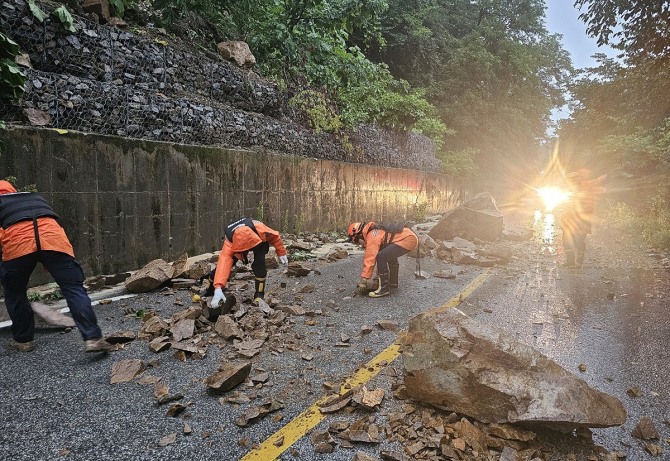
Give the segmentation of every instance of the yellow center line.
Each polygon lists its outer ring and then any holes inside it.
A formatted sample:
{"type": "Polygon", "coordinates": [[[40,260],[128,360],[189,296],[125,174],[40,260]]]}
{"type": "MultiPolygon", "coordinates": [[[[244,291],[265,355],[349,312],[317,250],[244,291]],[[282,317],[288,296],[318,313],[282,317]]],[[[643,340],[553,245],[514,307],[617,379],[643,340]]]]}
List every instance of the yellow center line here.
{"type": "MultiPolygon", "coordinates": [[[[247,454],[239,461],[262,461],[275,460],[322,421],[328,415],[321,413],[320,408],[334,396],[326,395],[321,398],[247,454]]],[[[400,346],[394,343],[382,351],[364,366],[356,371],[341,386],[339,394],[343,395],[352,388],[365,384],[378,375],[380,371],[395,360],[400,354],[400,346]]],[[[463,291],[437,309],[446,309],[455,307],[476,290],[490,276],[490,270],[486,270],[469,283],[463,291]]]]}

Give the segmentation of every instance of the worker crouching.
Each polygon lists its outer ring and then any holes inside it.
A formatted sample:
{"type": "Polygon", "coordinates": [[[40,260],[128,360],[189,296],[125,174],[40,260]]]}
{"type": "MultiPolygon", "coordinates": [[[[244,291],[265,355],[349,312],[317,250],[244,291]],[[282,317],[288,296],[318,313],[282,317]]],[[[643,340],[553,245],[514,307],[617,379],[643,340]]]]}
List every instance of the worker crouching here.
{"type": "Polygon", "coordinates": [[[408,227],[394,223],[354,222],[348,228],[348,237],[351,242],[365,247],[363,266],[360,279],[357,285],[358,289],[364,289],[370,286],[370,282],[376,265],[377,269],[377,288],[367,294],[374,299],[390,295],[390,288],[398,288],[399,257],[418,248],[418,236],[408,227]]]}
{"type": "Polygon", "coordinates": [[[280,263],[288,265],[287,253],[280,236],[279,232],[258,221],[247,218],[242,218],[228,225],[225,230],[224,244],[220,253],[214,277],[214,293],[210,303],[212,308],[217,308],[221,302],[225,303],[226,299],[223,290],[227,284],[233,267],[239,260],[248,263],[248,252],[253,252],[254,257],[251,265],[255,278],[255,285],[254,302],[258,303],[259,300],[264,298],[267,270],[265,258],[271,244],[275,249],[280,263]]]}

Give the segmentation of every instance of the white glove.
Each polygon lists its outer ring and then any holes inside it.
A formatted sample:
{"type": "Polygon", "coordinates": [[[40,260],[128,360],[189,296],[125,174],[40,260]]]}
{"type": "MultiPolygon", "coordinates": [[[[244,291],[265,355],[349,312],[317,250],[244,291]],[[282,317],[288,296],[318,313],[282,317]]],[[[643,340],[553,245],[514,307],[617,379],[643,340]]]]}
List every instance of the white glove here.
{"type": "Polygon", "coordinates": [[[214,292],[214,294],[211,300],[211,308],[217,308],[222,300],[224,303],[226,299],[224,294],[223,293],[221,288],[216,288],[214,292]]]}
{"type": "Polygon", "coordinates": [[[282,256],[279,256],[279,260],[281,264],[288,265],[288,259],[286,255],[282,256]]]}

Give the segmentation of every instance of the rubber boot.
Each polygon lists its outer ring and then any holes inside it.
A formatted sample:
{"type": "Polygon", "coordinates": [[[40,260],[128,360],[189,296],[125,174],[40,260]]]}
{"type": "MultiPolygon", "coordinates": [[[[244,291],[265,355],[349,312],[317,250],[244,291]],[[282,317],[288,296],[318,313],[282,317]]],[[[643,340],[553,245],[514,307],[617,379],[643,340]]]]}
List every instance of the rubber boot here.
{"type": "Polygon", "coordinates": [[[399,272],[399,263],[389,263],[389,287],[392,288],[397,288],[398,286],[399,272]]]}
{"type": "Polygon", "coordinates": [[[582,268],[584,259],[584,252],[582,252],[578,251],[576,255],[575,267],[578,268],[582,268]]]}
{"type": "Polygon", "coordinates": [[[369,293],[369,297],[374,298],[378,298],[390,295],[389,284],[389,273],[385,273],[383,274],[378,274],[379,284],[378,289],[369,293]]]}
{"type": "Polygon", "coordinates": [[[575,266],[575,252],[571,250],[567,250],[569,251],[565,251],[565,260],[561,265],[561,267],[570,268],[576,267],[575,266]]]}
{"type": "Polygon", "coordinates": [[[255,281],[255,285],[254,302],[257,303],[259,299],[264,299],[265,283],[265,277],[261,278],[256,276],[255,281]]]}

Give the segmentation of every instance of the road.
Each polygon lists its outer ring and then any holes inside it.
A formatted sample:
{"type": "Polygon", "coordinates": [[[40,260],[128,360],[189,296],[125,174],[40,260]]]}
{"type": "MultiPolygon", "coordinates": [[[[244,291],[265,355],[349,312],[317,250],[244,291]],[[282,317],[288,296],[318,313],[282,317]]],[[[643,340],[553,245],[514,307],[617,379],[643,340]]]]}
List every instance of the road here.
{"type": "MultiPolygon", "coordinates": [[[[284,304],[300,303],[312,316],[293,316],[269,336],[261,353],[252,358],[252,375],[267,372],[270,377],[265,382],[247,383],[221,396],[208,393],[201,380],[215,372],[222,361],[239,360],[231,346],[210,345],[204,358],[181,361],[170,352],[151,353],[145,341],[136,340],[108,356],[84,354],[79,334],[42,326],[37,332],[37,349],[29,354],[0,349],[3,427],[0,433],[0,459],[25,460],[241,460],[259,459],[351,460],[358,449],[377,457],[382,449],[399,449],[399,443],[386,439],[380,444],[355,444],[355,449],[338,446],[332,454],[316,454],[310,435],[328,428],[335,421],[354,421],[362,416],[357,412],[342,412],[314,418],[310,409],[324,394],[324,383],[342,383],[351,376],[372,388],[385,388],[387,398],[375,417],[382,426],[389,413],[408,402],[393,397],[393,391],[402,380],[402,363],[393,346],[398,333],[377,327],[378,320],[394,320],[403,329],[415,314],[449,303],[480,321],[495,324],[536,348],[595,387],[621,399],[630,415],[624,427],[593,430],[593,441],[611,451],[625,452],[628,460],[670,459],[669,428],[663,421],[670,419],[670,394],[668,390],[668,343],[670,327],[666,312],[669,275],[643,249],[596,226],[583,272],[558,268],[556,233],[541,218],[535,223],[531,212],[516,217],[536,229],[533,241],[512,244],[516,255],[510,264],[487,269],[427,259],[421,261],[423,271],[452,270],[457,278],[414,280],[414,259],[406,256],[401,262],[401,286],[393,296],[377,300],[350,296],[361,267],[361,253],[336,262],[316,264],[318,270],[303,278],[287,278],[280,269],[271,270],[267,289],[284,304]],[[143,375],[157,376],[175,393],[181,393],[186,410],[177,417],[166,416],[169,405],[157,405],[152,386],[132,382],[110,385],[111,364],[123,359],[141,359],[148,366],[143,375]],[[666,452],[657,459],[644,452],[644,444],[629,434],[643,415],[651,417],[662,436],[657,442],[666,452]],[[234,422],[246,409],[270,400],[282,402],[282,409],[242,428],[234,422]],[[175,442],[161,447],[160,440],[175,433],[175,442]],[[316,286],[314,292],[298,293],[308,283],[316,286]],[[639,397],[630,397],[626,391],[639,387],[639,397]],[[191,435],[184,435],[185,423],[193,429],[191,435]],[[219,401],[233,395],[237,403],[219,401]],[[578,370],[579,364],[587,365],[585,373],[578,370]],[[276,443],[280,430],[284,444],[276,443]]],[[[153,311],[165,318],[191,305],[189,291],[162,291],[95,306],[103,331],[140,330],[140,321],[132,312],[153,311]]],[[[571,452],[577,460],[589,458],[594,446],[573,435],[546,436],[546,459],[563,460],[571,452]]],[[[0,330],[0,343],[9,340],[9,330],[0,330]]]]}

